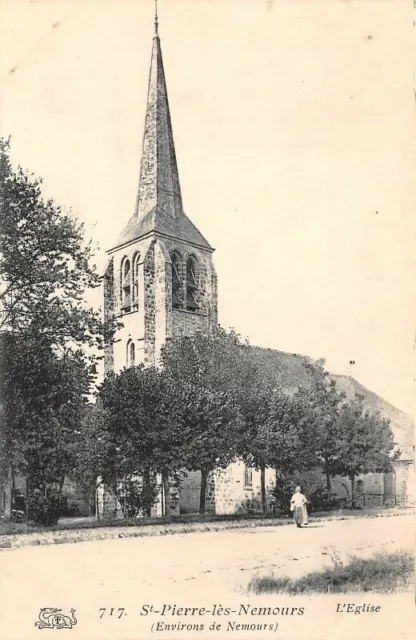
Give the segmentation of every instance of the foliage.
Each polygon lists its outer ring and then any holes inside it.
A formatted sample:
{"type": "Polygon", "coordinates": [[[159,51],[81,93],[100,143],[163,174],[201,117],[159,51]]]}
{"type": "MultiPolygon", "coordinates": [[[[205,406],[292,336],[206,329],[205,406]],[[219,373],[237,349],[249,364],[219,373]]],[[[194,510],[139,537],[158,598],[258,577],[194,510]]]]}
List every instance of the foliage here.
{"type": "Polygon", "coordinates": [[[87,289],[97,287],[101,281],[94,266],[90,264],[92,257],[92,244],[85,242],[83,226],[76,223],[74,216],[65,212],[51,200],[44,201],[41,191],[42,181],[27,173],[20,167],[14,172],[9,157],[9,142],[0,138],[0,227],[2,231],[0,243],[0,329],[15,332],[40,336],[53,345],[65,345],[69,342],[79,348],[86,345],[102,347],[104,330],[98,314],[83,305],[83,296],[87,289]]]}
{"type": "Polygon", "coordinates": [[[185,443],[183,421],[184,407],[183,398],[178,396],[172,379],[159,369],[140,366],[127,369],[116,375],[111,375],[106,378],[100,390],[99,397],[100,406],[95,413],[96,442],[100,447],[91,455],[95,462],[96,468],[104,483],[110,486],[121,502],[126,513],[141,510],[140,500],[145,500],[147,512],[156,497],[151,473],[157,473],[175,475],[184,465],[184,447],[185,443]]]}
{"type": "Polygon", "coordinates": [[[46,496],[38,489],[32,493],[27,502],[27,519],[30,524],[36,526],[49,526],[57,524],[59,518],[62,514],[64,510],[64,504],[61,496],[53,492],[46,496]]]}
{"type": "Polygon", "coordinates": [[[339,444],[340,453],[336,466],[336,473],[350,477],[364,473],[389,471],[391,467],[391,461],[397,454],[391,456],[394,446],[394,441],[388,420],[384,419],[377,413],[370,413],[364,406],[362,397],[356,396],[355,400],[344,404],[341,408],[338,419],[338,431],[344,435],[339,444]]]}
{"type": "Polygon", "coordinates": [[[86,395],[89,389],[90,375],[82,352],[67,351],[58,356],[47,343],[16,334],[2,334],[0,342],[0,390],[2,401],[0,408],[1,426],[0,460],[4,469],[12,465],[14,469],[27,476],[30,489],[45,488],[48,483],[62,484],[64,477],[74,465],[73,446],[77,439],[86,395]]]}
{"type": "Polygon", "coordinates": [[[101,284],[95,266],[91,265],[92,245],[84,240],[84,228],[77,224],[73,215],[65,212],[51,200],[44,200],[41,191],[41,181],[19,168],[14,171],[9,158],[9,142],[0,138],[0,226],[2,230],[0,241],[0,322],[1,354],[0,389],[3,400],[0,409],[2,422],[1,431],[0,462],[7,473],[10,464],[27,477],[29,494],[37,487],[43,488],[50,482],[62,485],[64,476],[73,467],[84,402],[95,376],[96,365],[104,339],[111,337],[114,327],[104,327],[98,314],[84,305],[83,298],[86,290],[101,284]]]}
{"type": "Polygon", "coordinates": [[[336,493],[330,493],[329,496],[326,487],[319,486],[307,494],[308,503],[307,508],[309,513],[339,509],[342,505],[344,501],[343,499],[338,497],[336,493]]]}
{"type": "Polygon", "coordinates": [[[208,475],[215,467],[226,467],[237,455],[241,449],[244,436],[244,422],[241,410],[245,396],[255,381],[255,368],[248,357],[248,345],[233,331],[227,332],[218,327],[206,336],[199,332],[191,336],[181,336],[167,342],[162,353],[162,363],[167,376],[171,379],[183,410],[184,467],[189,470],[201,470],[200,513],[204,513],[208,475]]]}
{"type": "Polygon", "coordinates": [[[363,397],[357,396],[352,400],[347,400],[344,394],[340,394],[336,389],[334,381],[330,379],[323,367],[323,362],[321,361],[313,365],[305,365],[312,380],[311,389],[303,391],[308,408],[308,428],[303,431],[302,439],[304,450],[310,452],[315,461],[322,464],[327,477],[328,502],[331,502],[331,489],[330,478],[337,475],[348,476],[354,484],[354,477],[358,474],[389,470],[392,459],[398,456],[399,452],[392,454],[394,443],[389,421],[383,418],[377,413],[371,413],[364,408],[363,397]]]}
{"type": "Polygon", "coordinates": [[[155,503],[157,498],[158,489],[155,474],[150,474],[143,483],[143,476],[139,476],[125,477],[117,481],[114,486],[114,493],[120,505],[125,518],[133,518],[142,513],[147,513],[155,503]]]}
{"type": "Polygon", "coordinates": [[[319,593],[355,593],[359,592],[390,593],[404,590],[411,586],[414,570],[414,561],[413,554],[403,551],[389,554],[378,553],[371,558],[365,559],[355,557],[345,566],[339,563],[334,567],[317,572],[311,573],[297,579],[275,576],[255,578],[250,582],[248,590],[257,594],[266,593],[289,594],[293,595],[319,593]]]}
{"type": "Polygon", "coordinates": [[[276,481],[272,491],[274,503],[275,511],[288,515],[290,514],[290,502],[296,486],[293,480],[287,476],[281,471],[276,471],[276,481]]]}

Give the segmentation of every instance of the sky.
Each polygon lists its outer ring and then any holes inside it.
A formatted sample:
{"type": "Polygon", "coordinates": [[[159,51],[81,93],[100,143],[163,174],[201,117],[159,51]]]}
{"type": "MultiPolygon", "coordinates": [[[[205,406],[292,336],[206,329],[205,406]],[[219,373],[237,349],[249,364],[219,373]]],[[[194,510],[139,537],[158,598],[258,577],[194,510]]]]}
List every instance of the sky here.
{"type": "MultiPolygon", "coordinates": [[[[415,123],[413,83],[414,37],[412,2],[404,0],[159,0],[159,26],[185,212],[216,250],[214,256],[219,285],[219,322],[225,327],[232,327],[257,345],[326,359],[327,370],[349,375],[412,416],[414,403],[415,279],[415,123]]],[[[97,244],[96,265],[103,271],[108,250],[133,212],[137,192],[153,28],[153,0],[2,0],[0,4],[1,136],[11,136],[12,159],[44,180],[44,194],[74,212],[97,244]]],[[[102,304],[98,292],[93,303],[102,304]]]]}

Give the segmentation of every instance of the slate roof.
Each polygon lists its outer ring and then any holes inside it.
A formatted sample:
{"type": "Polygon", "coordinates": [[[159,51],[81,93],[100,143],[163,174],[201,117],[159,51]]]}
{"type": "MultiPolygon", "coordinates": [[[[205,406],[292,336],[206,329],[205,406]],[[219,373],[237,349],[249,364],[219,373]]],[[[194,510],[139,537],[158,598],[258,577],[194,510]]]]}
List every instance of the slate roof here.
{"type": "Polygon", "coordinates": [[[160,40],[156,23],[156,29],[153,41],[146,110],[139,185],[135,211],[118,238],[112,250],[130,242],[154,233],[175,238],[208,250],[213,250],[207,241],[185,214],[183,208],[178,169],[171,120],[169,104],[160,40]]]}
{"type": "MultiPolygon", "coordinates": [[[[365,387],[350,376],[330,374],[331,379],[335,380],[337,390],[344,393],[348,399],[353,399],[357,393],[364,397],[364,405],[372,412],[378,412],[385,418],[389,419],[396,443],[401,452],[400,460],[414,460],[414,422],[411,417],[404,413],[376,394],[365,387]]],[[[311,380],[303,363],[312,363],[313,359],[297,354],[292,354],[276,350],[257,347],[252,347],[253,360],[263,368],[267,377],[270,375],[276,377],[276,384],[292,392],[300,388],[310,386],[311,380]]]]}
{"type": "Polygon", "coordinates": [[[188,243],[213,251],[211,246],[187,216],[183,213],[174,218],[167,216],[159,215],[155,206],[144,218],[138,219],[137,212],[133,214],[116,241],[113,249],[153,233],[159,234],[182,240],[188,243]]]}

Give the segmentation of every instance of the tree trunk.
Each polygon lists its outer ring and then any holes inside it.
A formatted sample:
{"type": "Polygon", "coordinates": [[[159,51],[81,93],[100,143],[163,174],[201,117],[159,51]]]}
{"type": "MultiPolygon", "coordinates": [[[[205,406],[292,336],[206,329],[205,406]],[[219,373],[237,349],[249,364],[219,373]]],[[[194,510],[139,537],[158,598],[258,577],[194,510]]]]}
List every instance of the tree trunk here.
{"type": "Polygon", "coordinates": [[[330,500],[332,491],[331,490],[331,478],[328,470],[326,468],[326,480],[327,496],[328,500],[330,500]]]}
{"type": "Polygon", "coordinates": [[[260,470],[261,474],[260,478],[261,480],[261,491],[262,507],[262,511],[263,515],[267,515],[267,501],[266,492],[265,471],[265,466],[261,465],[260,470]]]}
{"type": "Polygon", "coordinates": [[[26,477],[26,495],[25,506],[26,514],[25,512],[26,517],[28,517],[29,499],[30,501],[32,489],[30,476],[28,474],[26,477]]]}
{"type": "Polygon", "coordinates": [[[143,487],[145,494],[146,497],[145,502],[145,516],[147,517],[151,517],[151,506],[149,498],[150,492],[150,471],[146,470],[143,474],[143,487]]]}
{"type": "Polygon", "coordinates": [[[170,489],[169,476],[167,472],[163,472],[162,474],[162,478],[164,498],[164,512],[163,516],[170,517],[171,513],[170,504],[170,489]]]}
{"type": "Polygon", "coordinates": [[[200,498],[199,514],[204,516],[205,512],[205,506],[206,498],[207,484],[209,472],[209,470],[205,468],[201,470],[201,477],[200,498]]]}
{"type": "Polygon", "coordinates": [[[355,475],[351,475],[350,477],[351,487],[351,508],[354,509],[356,505],[355,502],[355,475]]]}

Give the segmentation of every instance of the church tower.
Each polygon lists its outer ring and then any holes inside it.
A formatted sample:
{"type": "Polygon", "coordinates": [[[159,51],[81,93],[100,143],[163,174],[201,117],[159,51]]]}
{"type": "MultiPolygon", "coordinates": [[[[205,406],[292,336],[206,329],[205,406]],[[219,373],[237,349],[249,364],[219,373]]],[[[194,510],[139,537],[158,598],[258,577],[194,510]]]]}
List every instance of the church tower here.
{"type": "Polygon", "coordinates": [[[105,372],[116,371],[142,363],[146,365],[157,365],[162,347],[167,338],[198,331],[209,332],[217,323],[217,281],[212,258],[213,249],[184,212],[176,157],[158,27],[158,20],[156,15],[152,50],[139,185],[135,211],[114,245],[108,252],[109,260],[104,279],[104,320],[115,317],[124,325],[117,331],[115,344],[107,344],[105,351],[105,372]]]}

